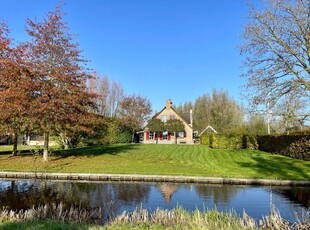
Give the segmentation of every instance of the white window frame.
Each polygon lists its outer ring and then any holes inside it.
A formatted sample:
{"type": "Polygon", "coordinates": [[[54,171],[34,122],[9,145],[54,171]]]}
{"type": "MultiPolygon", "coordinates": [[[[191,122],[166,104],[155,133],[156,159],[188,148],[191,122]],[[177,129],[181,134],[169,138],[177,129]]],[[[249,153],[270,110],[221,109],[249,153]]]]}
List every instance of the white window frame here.
{"type": "Polygon", "coordinates": [[[154,140],[154,132],[149,132],[149,140],[154,140]]]}
{"type": "Polygon", "coordinates": [[[164,131],[162,134],[162,140],[168,140],[168,131],[164,131]]]}

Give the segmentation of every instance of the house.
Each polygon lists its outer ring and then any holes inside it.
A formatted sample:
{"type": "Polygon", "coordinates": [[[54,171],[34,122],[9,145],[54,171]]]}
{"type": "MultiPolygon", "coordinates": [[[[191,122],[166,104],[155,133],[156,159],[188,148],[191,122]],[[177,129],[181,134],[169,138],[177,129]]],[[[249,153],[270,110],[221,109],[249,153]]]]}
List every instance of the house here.
{"type": "Polygon", "coordinates": [[[190,144],[194,143],[193,136],[193,131],[192,124],[188,124],[181,116],[177,114],[177,112],[173,109],[171,100],[167,100],[166,105],[160,112],[156,114],[153,118],[157,118],[161,120],[162,122],[166,122],[171,119],[176,119],[181,120],[184,124],[185,130],[174,134],[174,132],[164,131],[155,133],[150,130],[146,127],[144,131],[143,138],[143,143],[157,143],[155,142],[161,143],[174,144],[177,139],[177,143],[184,143],[190,144]],[[158,140],[157,139],[157,135],[159,135],[158,140]]]}

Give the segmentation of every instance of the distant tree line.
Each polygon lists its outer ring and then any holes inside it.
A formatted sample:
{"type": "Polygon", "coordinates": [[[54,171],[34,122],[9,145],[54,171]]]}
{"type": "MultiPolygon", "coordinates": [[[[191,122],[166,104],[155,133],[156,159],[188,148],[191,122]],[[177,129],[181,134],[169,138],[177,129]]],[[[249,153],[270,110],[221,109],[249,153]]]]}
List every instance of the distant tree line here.
{"type": "Polygon", "coordinates": [[[240,103],[230,97],[227,91],[213,89],[212,94],[205,94],[199,97],[193,102],[185,102],[173,107],[183,119],[190,123],[190,110],[193,110],[193,129],[200,134],[204,129],[210,125],[212,127],[219,133],[227,133],[259,135],[268,135],[268,119],[269,119],[271,134],[279,134],[310,130],[305,125],[305,117],[298,117],[294,115],[307,105],[299,100],[294,100],[295,97],[291,95],[287,95],[285,100],[273,107],[273,109],[269,115],[267,111],[252,111],[245,107],[240,103]]]}
{"type": "Polygon", "coordinates": [[[194,130],[198,131],[198,135],[208,127],[209,125],[215,129],[219,133],[246,133],[267,134],[267,127],[263,116],[257,115],[246,117],[246,112],[243,106],[231,97],[229,96],[227,91],[219,90],[214,89],[211,95],[207,94],[200,96],[193,102],[185,102],[178,105],[174,107],[177,112],[189,123],[190,121],[190,110],[194,111],[193,112],[193,124],[194,130]]]}

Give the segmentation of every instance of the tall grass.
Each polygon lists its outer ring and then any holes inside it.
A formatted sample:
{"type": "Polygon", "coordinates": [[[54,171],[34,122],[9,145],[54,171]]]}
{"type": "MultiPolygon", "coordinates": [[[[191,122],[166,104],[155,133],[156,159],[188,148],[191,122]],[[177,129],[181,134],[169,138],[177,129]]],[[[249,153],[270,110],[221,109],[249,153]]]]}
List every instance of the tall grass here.
{"type": "Polygon", "coordinates": [[[303,218],[297,223],[290,223],[282,218],[279,212],[273,209],[269,216],[263,217],[261,220],[257,221],[245,213],[240,218],[234,211],[226,212],[219,212],[217,209],[201,211],[197,210],[190,212],[180,207],[170,210],[166,210],[158,209],[153,212],[143,209],[138,208],[132,212],[124,212],[120,215],[110,220],[102,226],[99,223],[103,224],[102,219],[101,210],[87,210],[80,207],[65,208],[61,203],[58,205],[45,205],[40,207],[27,210],[15,211],[3,209],[0,213],[0,229],[16,229],[21,227],[24,229],[37,229],[36,225],[41,226],[43,220],[58,224],[57,229],[91,229],[95,230],[112,229],[229,229],[234,230],[249,229],[284,230],[297,229],[301,230],[306,229],[310,229],[310,212],[306,213],[303,218]],[[73,224],[79,223],[79,227],[73,224]]]}
{"type": "Polygon", "coordinates": [[[91,222],[96,223],[100,223],[101,217],[101,209],[94,209],[92,210],[86,209],[80,206],[76,207],[72,206],[69,208],[64,207],[63,203],[59,203],[58,205],[54,204],[48,204],[34,208],[29,209],[25,210],[13,211],[15,210],[9,210],[5,208],[0,212],[0,222],[16,221],[39,220],[46,220],[44,219],[55,220],[64,222],[83,223],[89,223],[91,222]]]}

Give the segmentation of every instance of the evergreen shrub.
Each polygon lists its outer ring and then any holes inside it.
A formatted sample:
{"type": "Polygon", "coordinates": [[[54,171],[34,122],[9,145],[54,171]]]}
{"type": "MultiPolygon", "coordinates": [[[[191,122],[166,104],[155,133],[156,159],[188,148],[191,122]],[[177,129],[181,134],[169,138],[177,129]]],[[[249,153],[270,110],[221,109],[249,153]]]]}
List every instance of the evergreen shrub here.
{"type": "Polygon", "coordinates": [[[206,135],[203,135],[199,137],[199,140],[200,144],[206,145],[210,146],[210,134],[206,135]]]}
{"type": "Polygon", "coordinates": [[[243,135],[242,138],[242,148],[245,149],[258,149],[258,147],[257,136],[249,135],[243,135]]]}
{"type": "Polygon", "coordinates": [[[243,142],[242,135],[230,134],[207,134],[209,135],[204,135],[200,137],[200,143],[208,146],[215,149],[241,149],[243,146],[243,142]]]}
{"type": "Polygon", "coordinates": [[[305,160],[310,160],[310,135],[279,135],[275,136],[271,135],[266,135],[264,136],[259,136],[258,139],[259,146],[259,150],[263,151],[282,155],[305,160]]]}

